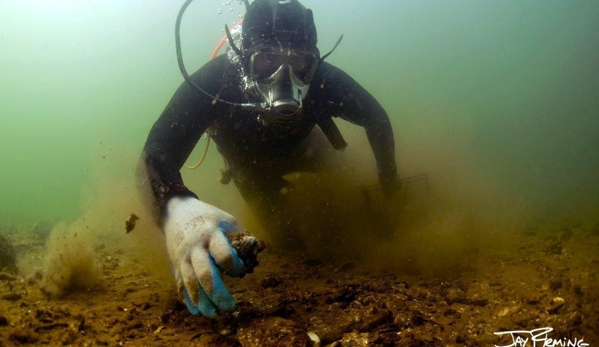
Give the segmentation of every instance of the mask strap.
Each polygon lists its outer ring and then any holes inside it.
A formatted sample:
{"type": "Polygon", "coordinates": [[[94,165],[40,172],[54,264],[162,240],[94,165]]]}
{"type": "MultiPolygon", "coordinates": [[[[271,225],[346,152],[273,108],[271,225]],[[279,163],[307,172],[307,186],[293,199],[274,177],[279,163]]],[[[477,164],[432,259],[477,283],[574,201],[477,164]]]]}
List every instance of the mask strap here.
{"type": "Polygon", "coordinates": [[[332,50],[330,51],[322,57],[319,59],[322,61],[326,58],[333,53],[334,49],[335,50],[342,40],[344,36],[343,33],[338,39],[332,50]]]}

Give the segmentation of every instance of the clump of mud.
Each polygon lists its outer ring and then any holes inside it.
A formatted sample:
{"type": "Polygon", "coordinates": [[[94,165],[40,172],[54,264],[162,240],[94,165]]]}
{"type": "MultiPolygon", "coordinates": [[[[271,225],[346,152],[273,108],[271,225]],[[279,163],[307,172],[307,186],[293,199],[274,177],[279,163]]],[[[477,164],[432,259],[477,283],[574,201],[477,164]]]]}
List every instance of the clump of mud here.
{"type": "Polygon", "coordinates": [[[11,268],[15,267],[16,263],[16,250],[10,239],[6,236],[0,234],[0,268],[4,268],[8,267],[11,268]]]}
{"type": "Polygon", "coordinates": [[[82,222],[76,222],[70,225],[62,223],[56,226],[49,235],[46,246],[46,253],[43,272],[44,276],[40,284],[42,290],[47,296],[55,298],[60,297],[72,290],[90,289],[97,284],[99,277],[99,272],[95,260],[92,239],[89,231],[82,222]]]}

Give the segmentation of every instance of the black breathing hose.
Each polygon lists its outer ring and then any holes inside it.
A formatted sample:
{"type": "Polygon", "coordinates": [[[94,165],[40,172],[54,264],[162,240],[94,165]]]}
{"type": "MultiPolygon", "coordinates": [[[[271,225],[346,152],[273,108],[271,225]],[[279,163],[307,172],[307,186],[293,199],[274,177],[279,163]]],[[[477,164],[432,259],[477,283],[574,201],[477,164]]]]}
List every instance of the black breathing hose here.
{"type": "Polygon", "coordinates": [[[217,97],[211,94],[203,89],[192,80],[185,67],[183,60],[181,47],[180,32],[180,27],[183,15],[190,4],[194,0],[186,0],[182,6],[178,14],[175,27],[175,35],[176,51],[178,63],[181,72],[186,82],[196,89],[197,91],[206,95],[213,99],[213,103],[217,101],[231,105],[258,110],[263,109],[262,105],[258,103],[237,103],[224,100],[217,97]]]}

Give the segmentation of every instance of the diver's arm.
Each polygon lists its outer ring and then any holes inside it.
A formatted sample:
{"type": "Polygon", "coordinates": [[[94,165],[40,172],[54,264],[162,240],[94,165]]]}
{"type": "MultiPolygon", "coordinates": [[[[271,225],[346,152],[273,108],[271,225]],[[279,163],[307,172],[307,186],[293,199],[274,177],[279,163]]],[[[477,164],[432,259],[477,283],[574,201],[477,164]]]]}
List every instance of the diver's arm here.
{"type": "MultiPolygon", "coordinates": [[[[175,94],[150,132],[144,150],[139,168],[141,191],[146,194],[145,202],[150,204],[154,217],[164,232],[166,247],[177,288],[189,311],[193,314],[214,318],[221,312],[229,312],[235,309],[236,302],[222,280],[221,272],[231,276],[243,276],[246,270],[244,264],[228,240],[243,231],[233,216],[218,208],[202,201],[184,185],[179,171],[202,134],[222,111],[219,103],[213,103],[211,97],[194,89],[185,82],[175,94]]],[[[217,94],[213,89],[224,86],[220,78],[222,71],[217,63],[211,63],[192,76],[193,81],[213,94],[217,94]]]]}
{"type": "Polygon", "coordinates": [[[377,163],[378,175],[384,194],[389,197],[395,192],[399,185],[399,181],[396,167],[394,137],[391,125],[386,113],[375,99],[376,105],[371,105],[375,109],[380,108],[380,112],[375,110],[366,111],[364,114],[371,115],[364,125],[368,139],[372,149],[377,163]]]}
{"type": "Polygon", "coordinates": [[[389,197],[398,188],[399,182],[396,166],[394,137],[392,127],[387,113],[376,99],[366,90],[347,74],[334,66],[325,63],[322,67],[325,77],[322,90],[327,92],[327,100],[337,107],[338,116],[354,124],[364,127],[377,164],[378,177],[385,195],[389,197]]]}
{"type": "MultiPolygon", "coordinates": [[[[137,174],[138,184],[144,201],[148,206],[156,221],[162,224],[167,202],[175,196],[188,196],[197,197],[185,186],[181,176],[180,170],[196,144],[215,117],[218,107],[212,104],[212,100],[207,96],[196,91],[185,81],[178,89],[150,131],[138,167],[137,174]]],[[[210,73],[211,69],[206,67],[196,73],[192,77],[199,85],[219,84],[209,77],[218,73],[210,73]]]]}

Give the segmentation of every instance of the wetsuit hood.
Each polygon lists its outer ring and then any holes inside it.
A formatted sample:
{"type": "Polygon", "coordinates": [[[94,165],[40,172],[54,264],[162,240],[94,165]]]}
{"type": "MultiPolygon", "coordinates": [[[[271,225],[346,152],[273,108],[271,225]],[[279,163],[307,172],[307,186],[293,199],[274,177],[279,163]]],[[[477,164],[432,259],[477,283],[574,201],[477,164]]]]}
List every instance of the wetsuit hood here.
{"type": "Polygon", "coordinates": [[[242,48],[244,57],[247,59],[255,52],[267,47],[299,48],[305,50],[318,54],[317,46],[317,34],[312,11],[304,6],[297,0],[255,0],[248,8],[244,17],[242,37],[242,48]]]}

